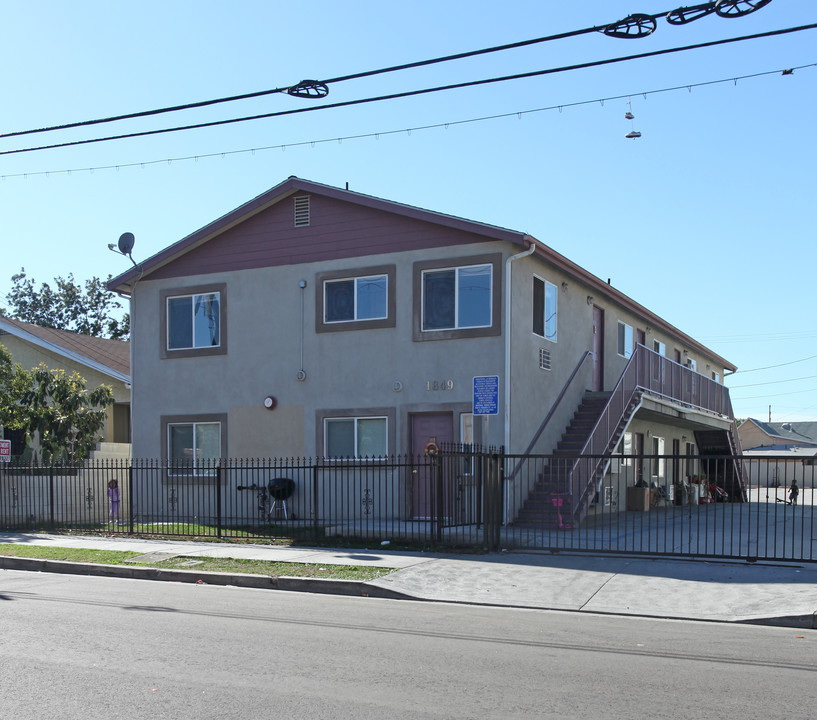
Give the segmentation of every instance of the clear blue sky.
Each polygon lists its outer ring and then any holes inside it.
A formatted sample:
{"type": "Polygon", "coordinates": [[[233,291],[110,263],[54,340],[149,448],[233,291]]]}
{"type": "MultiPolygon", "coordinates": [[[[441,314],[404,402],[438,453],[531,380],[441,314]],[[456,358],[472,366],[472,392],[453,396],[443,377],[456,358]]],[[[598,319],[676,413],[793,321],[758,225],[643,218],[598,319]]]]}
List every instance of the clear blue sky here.
{"type": "MultiPolygon", "coordinates": [[[[129,263],[106,250],[125,230],[136,234],[135,259],[145,258],[292,175],[488,223],[528,232],[633,297],[744,370],[728,379],[737,415],[777,420],[817,419],[817,335],[815,303],[817,67],[733,81],[739,77],[817,63],[817,29],[801,33],[436,94],[159,136],[0,156],[1,302],[21,266],[39,283],[72,272],[77,279],[120,273],[129,263]],[[503,114],[507,117],[462,124],[458,122],[503,114]],[[638,140],[624,138],[632,128],[643,133],[638,140]]],[[[322,79],[605,24],[635,12],[654,13],[690,4],[659,0],[521,1],[309,2],[12,2],[4,0],[0,46],[3,103],[0,132],[25,130],[291,85],[305,78],[322,79]]],[[[640,40],[613,39],[597,33],[451,63],[332,85],[328,101],[343,101],[677,47],[817,22],[817,1],[777,0],[743,19],[711,16],[678,28],[661,20],[654,35],[640,40]]],[[[274,96],[152,118],[0,140],[0,151],[309,106],[313,101],[274,96]]]]}

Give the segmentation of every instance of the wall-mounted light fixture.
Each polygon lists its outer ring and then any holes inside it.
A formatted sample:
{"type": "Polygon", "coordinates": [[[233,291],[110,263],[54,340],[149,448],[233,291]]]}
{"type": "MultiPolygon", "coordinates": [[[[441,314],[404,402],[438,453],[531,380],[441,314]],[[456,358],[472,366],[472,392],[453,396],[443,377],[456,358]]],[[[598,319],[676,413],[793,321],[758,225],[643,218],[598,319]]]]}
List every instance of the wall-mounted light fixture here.
{"type": "Polygon", "coordinates": [[[565,281],[564,280],[561,284],[561,288],[563,293],[566,293],[569,287],[567,282],[565,281]]]}
{"type": "Polygon", "coordinates": [[[586,299],[587,304],[588,306],[593,305],[594,301],[594,297],[589,295],[588,295],[586,299]]]}

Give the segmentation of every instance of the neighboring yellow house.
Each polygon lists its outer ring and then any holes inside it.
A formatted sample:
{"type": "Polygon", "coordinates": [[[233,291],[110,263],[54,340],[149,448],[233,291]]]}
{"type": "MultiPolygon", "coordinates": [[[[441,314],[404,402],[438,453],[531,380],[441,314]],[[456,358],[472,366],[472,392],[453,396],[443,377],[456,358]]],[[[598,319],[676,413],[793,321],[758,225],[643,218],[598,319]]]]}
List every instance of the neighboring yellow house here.
{"type": "Polygon", "coordinates": [[[107,446],[112,443],[128,445],[131,437],[130,418],[131,384],[129,342],[95,337],[62,330],[47,328],[0,316],[0,341],[10,352],[14,361],[28,370],[43,362],[51,369],[64,369],[67,373],[78,372],[85,380],[87,389],[91,390],[104,384],[112,388],[115,402],[108,410],[108,416],[103,432],[102,441],[107,446]]]}
{"type": "Polygon", "coordinates": [[[739,426],[738,431],[751,484],[763,487],[788,487],[794,479],[802,487],[815,487],[815,467],[817,463],[817,422],[791,422],[769,423],[752,418],[748,418],[739,426]]]}

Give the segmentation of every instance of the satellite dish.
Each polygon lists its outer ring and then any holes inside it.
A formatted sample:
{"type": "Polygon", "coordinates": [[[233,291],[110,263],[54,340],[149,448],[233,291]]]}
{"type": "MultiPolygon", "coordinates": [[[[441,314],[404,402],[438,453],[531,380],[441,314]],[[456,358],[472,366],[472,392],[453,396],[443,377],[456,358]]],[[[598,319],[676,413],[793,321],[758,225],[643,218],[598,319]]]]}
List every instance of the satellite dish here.
{"type": "Polygon", "coordinates": [[[133,234],[129,232],[126,232],[121,235],[118,241],[118,246],[119,250],[123,255],[130,256],[135,242],[135,238],[133,234]]]}

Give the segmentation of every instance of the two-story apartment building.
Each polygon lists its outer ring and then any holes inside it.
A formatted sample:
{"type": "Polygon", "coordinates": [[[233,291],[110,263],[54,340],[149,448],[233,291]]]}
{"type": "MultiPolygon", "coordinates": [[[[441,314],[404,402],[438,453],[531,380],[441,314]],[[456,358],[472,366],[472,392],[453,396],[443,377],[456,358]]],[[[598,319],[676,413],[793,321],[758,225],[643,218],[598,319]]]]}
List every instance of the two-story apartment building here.
{"type": "MultiPolygon", "coordinates": [[[[677,328],[530,235],[292,177],[109,282],[109,288],[132,296],[133,456],[176,459],[230,457],[361,457],[422,453],[429,443],[459,442],[503,446],[510,453],[553,453],[584,400],[593,421],[570,452],[608,453],[615,448],[628,452],[687,453],[694,449],[732,453],[736,439],[728,396],[721,379],[736,367],[677,328]],[[473,415],[474,377],[498,377],[498,415],[473,415]]],[[[652,474],[669,483],[669,469],[662,465],[652,474]]]]}

